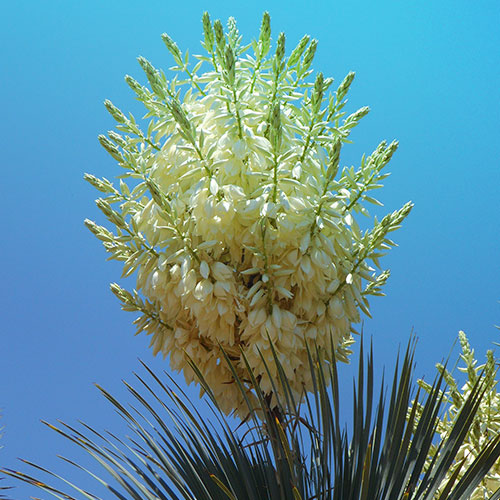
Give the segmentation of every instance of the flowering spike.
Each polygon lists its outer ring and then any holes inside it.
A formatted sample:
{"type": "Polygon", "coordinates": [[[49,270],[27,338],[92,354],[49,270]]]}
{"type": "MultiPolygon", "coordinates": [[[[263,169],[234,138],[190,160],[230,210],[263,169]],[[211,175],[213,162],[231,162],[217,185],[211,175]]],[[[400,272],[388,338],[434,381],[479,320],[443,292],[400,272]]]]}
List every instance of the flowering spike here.
{"type": "Polygon", "coordinates": [[[341,144],[369,108],[362,108],[341,122],[343,98],[354,78],[351,72],[333,95],[328,93],[332,80],[319,73],[306,83],[318,42],[305,35],[287,60],[284,33],[278,35],[275,53],[269,54],[271,31],[269,14],[264,12],[258,41],[254,42],[255,60],[240,57],[240,37],[234,19],[229,19],[227,37],[219,20],[212,23],[207,13],[202,16],[204,45],[216,70],[201,74],[199,64],[191,74],[186,58],[168,34],[161,37],[178,64],[174,70],[187,76],[168,80],[147,59],[138,58],[152,91],[127,75],[126,81],[146,108],[149,121],[143,133],[132,115],[124,114],[107,100],[105,106],[118,123],[116,131],[98,139],[123,169],[119,185],[88,175],[84,178],[104,195],[96,202],[115,230],[109,230],[86,220],[86,225],[101,242],[111,258],[123,262],[123,277],[136,276],[136,291],[128,292],[113,284],[112,291],[122,301],[122,309],[141,313],[134,325],[151,336],[152,351],[168,356],[173,370],[188,370],[191,362],[199,366],[224,412],[245,412],[245,405],[234,381],[234,374],[221,357],[221,346],[243,380],[243,367],[248,360],[264,393],[272,397],[274,356],[288,361],[283,366],[291,390],[298,399],[314,385],[303,368],[308,362],[308,340],[329,352],[335,349],[340,359],[347,362],[355,324],[362,320],[360,314],[370,315],[368,297],[381,295],[389,272],[374,273],[371,262],[378,266],[382,255],[394,245],[388,234],[398,228],[411,209],[411,203],[373,223],[372,229],[362,233],[356,218],[359,213],[367,215],[366,204],[380,203],[369,195],[387,175],[382,169],[391,158],[398,144],[381,142],[372,154],[362,159],[360,167],[339,169],[341,144]]]}

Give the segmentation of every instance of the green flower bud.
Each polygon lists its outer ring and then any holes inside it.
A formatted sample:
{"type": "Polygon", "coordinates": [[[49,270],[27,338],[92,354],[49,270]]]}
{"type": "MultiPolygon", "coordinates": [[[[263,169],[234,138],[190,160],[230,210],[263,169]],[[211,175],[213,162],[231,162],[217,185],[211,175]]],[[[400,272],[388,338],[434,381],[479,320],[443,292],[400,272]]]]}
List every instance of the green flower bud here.
{"type": "Polygon", "coordinates": [[[138,57],[138,61],[146,75],[149,82],[153,91],[156,95],[162,99],[164,99],[166,96],[163,82],[161,80],[160,73],[153,66],[149,61],[142,57],[138,57]]]}
{"type": "Polygon", "coordinates": [[[106,108],[113,118],[119,123],[125,123],[127,120],[125,116],[118,108],[113,105],[111,101],[106,99],[104,102],[104,104],[106,108]]]}
{"type": "Polygon", "coordinates": [[[282,136],[281,118],[280,107],[280,103],[278,102],[273,105],[271,112],[270,127],[270,141],[275,151],[279,152],[281,144],[282,136]]]}
{"type": "Polygon", "coordinates": [[[304,57],[302,63],[302,69],[303,71],[307,71],[311,65],[314,58],[317,47],[317,40],[313,39],[307,49],[304,55],[304,57]]]}
{"type": "Polygon", "coordinates": [[[163,33],[161,36],[164,43],[178,65],[182,66],[183,65],[182,54],[178,46],[177,45],[167,33],[163,33]]]}
{"type": "Polygon", "coordinates": [[[344,79],[340,85],[336,93],[337,95],[337,101],[340,102],[344,98],[350,87],[353,81],[355,76],[355,72],[350,72],[344,79]]]}
{"type": "Polygon", "coordinates": [[[310,39],[309,35],[304,35],[297,46],[295,48],[292,52],[288,60],[288,66],[291,67],[295,65],[300,59],[310,39]]]}
{"type": "Polygon", "coordinates": [[[224,32],[222,24],[220,20],[216,20],[214,23],[214,28],[216,44],[219,50],[220,50],[221,52],[225,45],[225,41],[224,32]]]}
{"type": "Polygon", "coordinates": [[[125,75],[125,80],[126,82],[129,86],[138,96],[142,96],[144,93],[144,87],[132,77],[129,75],[125,75]]]}
{"type": "Polygon", "coordinates": [[[264,57],[268,52],[270,47],[271,29],[270,20],[270,16],[268,12],[264,12],[261,24],[259,37],[259,41],[261,44],[262,49],[261,50],[261,56],[264,57]]]}
{"type": "Polygon", "coordinates": [[[98,138],[99,141],[104,148],[115,160],[120,161],[122,160],[122,157],[118,149],[107,137],[103,135],[99,135],[98,138]]]}
{"type": "Polygon", "coordinates": [[[285,33],[281,32],[278,38],[275,57],[278,63],[281,63],[284,57],[285,53],[285,38],[286,40],[285,33]]]}
{"type": "Polygon", "coordinates": [[[235,61],[234,52],[231,46],[227,44],[225,51],[225,66],[227,78],[229,85],[234,85],[235,77],[235,61]]]}
{"type": "Polygon", "coordinates": [[[208,12],[204,12],[203,15],[202,20],[204,36],[204,48],[210,53],[212,53],[214,41],[214,34],[210,18],[208,12]]]}
{"type": "Polygon", "coordinates": [[[319,110],[323,99],[324,79],[324,75],[320,72],[317,76],[315,82],[311,100],[313,111],[316,114],[319,110]]]}

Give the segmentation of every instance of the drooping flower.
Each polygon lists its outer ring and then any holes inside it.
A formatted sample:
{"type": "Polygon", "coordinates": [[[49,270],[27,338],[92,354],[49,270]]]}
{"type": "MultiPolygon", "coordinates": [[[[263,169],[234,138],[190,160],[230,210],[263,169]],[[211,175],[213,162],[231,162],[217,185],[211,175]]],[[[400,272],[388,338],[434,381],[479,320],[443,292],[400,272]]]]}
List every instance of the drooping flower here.
{"type": "Polygon", "coordinates": [[[124,309],[142,313],[136,321],[138,330],[150,334],[153,351],[170,357],[171,368],[183,371],[188,383],[196,378],[189,362],[196,364],[226,412],[241,409],[243,401],[221,347],[244,380],[245,357],[264,391],[272,397],[276,356],[283,366],[297,399],[313,386],[307,368],[307,344],[312,343],[338,359],[347,362],[355,323],[360,323],[360,311],[369,314],[367,295],[379,295],[389,275],[388,270],[377,274],[372,266],[393,244],[387,234],[398,228],[413,206],[409,204],[375,222],[372,229],[362,232],[355,217],[368,214],[365,203],[381,204],[370,194],[387,175],[383,170],[398,146],[382,142],[371,155],[362,159],[360,168],[339,168],[341,147],[356,124],[369,110],[365,107],[346,117],[344,99],[355,75],[350,72],[334,93],[327,93],[334,80],[318,73],[313,80],[311,66],[318,42],[305,35],[287,58],[285,54],[285,34],[279,35],[274,53],[270,53],[270,18],[264,13],[259,38],[244,48],[233,18],[229,19],[227,33],[205,13],[203,19],[205,56],[196,56],[199,62],[191,70],[188,59],[166,33],[162,38],[177,64],[172,69],[179,73],[170,81],[145,58],[138,58],[149,82],[150,90],[127,75],[126,80],[148,111],[149,125],[146,133],[109,101],[104,104],[118,123],[117,130],[99,138],[101,143],[123,168],[130,185],[121,180],[119,189],[107,180],[86,175],[86,179],[108,196],[96,202],[116,229],[116,234],[90,221],[85,222],[115,259],[124,261],[124,276],[137,275],[137,291],[130,293],[113,283],[112,290],[121,299],[124,309]]]}

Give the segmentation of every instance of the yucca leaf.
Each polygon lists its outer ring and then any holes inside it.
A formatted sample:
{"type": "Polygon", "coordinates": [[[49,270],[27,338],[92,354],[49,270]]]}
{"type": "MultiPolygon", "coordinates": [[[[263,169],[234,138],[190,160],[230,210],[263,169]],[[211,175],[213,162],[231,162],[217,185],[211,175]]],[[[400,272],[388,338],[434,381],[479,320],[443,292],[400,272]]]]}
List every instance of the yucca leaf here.
{"type": "MultiPolygon", "coordinates": [[[[208,385],[194,365],[194,369],[206,394],[206,403],[215,420],[206,421],[179,385],[168,377],[167,382],[143,365],[154,383],[136,374],[140,389],[125,383],[134,404],[127,407],[103,389],[99,389],[129,426],[134,435],[124,441],[111,433],[103,433],[85,424],[82,431],[63,423],[59,426],[48,426],[87,452],[112,479],[111,483],[73,460],[63,459],[89,474],[119,500],[205,500],[229,498],[236,500],[446,500],[467,500],[500,455],[500,436],[494,437],[468,467],[456,468],[445,484],[444,480],[470,427],[486,387],[482,376],[478,379],[447,437],[439,443],[433,458],[429,459],[436,428],[437,417],[443,406],[443,370],[424,397],[418,388],[413,398],[413,372],[415,344],[411,339],[402,360],[397,362],[389,395],[383,383],[375,400],[373,348],[364,356],[364,343],[360,342],[360,359],[353,391],[353,426],[350,434],[341,419],[338,372],[335,359],[324,360],[325,353],[314,346],[308,346],[308,364],[314,389],[300,405],[291,391],[283,368],[274,352],[277,376],[272,389],[279,389],[274,396],[263,393],[243,352],[241,358],[246,366],[245,381],[241,379],[229,356],[223,353],[248,408],[248,418],[235,427],[224,415],[208,385]],[[257,405],[248,396],[250,391],[257,397],[257,405]]],[[[60,500],[74,500],[73,496],[21,472],[3,471],[11,476],[36,486],[60,500]]],[[[80,497],[95,500],[100,498],[40,466],[27,462],[29,466],[71,487],[80,497]]],[[[491,498],[500,499],[499,491],[491,498]]]]}

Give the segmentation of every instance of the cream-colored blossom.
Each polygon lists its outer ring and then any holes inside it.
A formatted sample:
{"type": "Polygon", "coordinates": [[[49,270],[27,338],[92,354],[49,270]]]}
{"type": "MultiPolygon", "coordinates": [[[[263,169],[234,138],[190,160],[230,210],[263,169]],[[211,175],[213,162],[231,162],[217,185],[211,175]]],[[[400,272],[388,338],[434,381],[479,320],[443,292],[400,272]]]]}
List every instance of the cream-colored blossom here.
{"type": "Polygon", "coordinates": [[[184,86],[178,77],[169,83],[146,59],[139,58],[152,92],[128,76],[127,81],[147,108],[151,123],[146,134],[109,102],[108,107],[124,137],[109,133],[114,142],[102,136],[101,143],[139,184],[133,189],[121,181],[119,190],[89,175],[87,179],[109,196],[109,202],[99,202],[107,218],[117,226],[116,235],[88,221],[87,225],[103,242],[114,258],[125,261],[124,275],[137,273],[137,289],[146,300],[138,302],[115,285],[114,291],[127,303],[125,309],[141,311],[137,330],[145,330],[152,336],[151,347],[169,358],[172,369],[183,370],[189,383],[195,377],[188,360],[198,367],[226,411],[244,411],[243,399],[219,348],[224,348],[242,379],[246,381],[244,355],[265,392],[272,393],[272,377],[276,377],[275,355],[281,361],[291,388],[298,398],[313,387],[307,368],[307,341],[330,354],[332,344],[339,360],[347,361],[355,323],[360,323],[360,309],[368,314],[367,294],[378,294],[389,273],[376,274],[368,262],[375,262],[393,243],[386,237],[409,214],[411,203],[374,224],[373,229],[362,233],[356,220],[358,214],[368,215],[364,203],[379,203],[368,195],[386,175],[381,173],[397,146],[383,142],[370,157],[363,158],[360,169],[339,168],[341,145],[368,108],[345,117],[343,100],[354,76],[351,72],[333,94],[326,94],[333,81],[319,74],[312,80],[309,74],[317,43],[305,36],[288,59],[280,47],[274,55],[269,52],[269,17],[266,13],[253,55],[244,50],[232,20],[230,33],[220,38],[220,23],[213,25],[204,17],[206,56],[194,72],[180,56],[178,47],[172,53],[179,70],[188,74],[184,86]],[[116,212],[108,204],[119,202],[116,212]]]}

